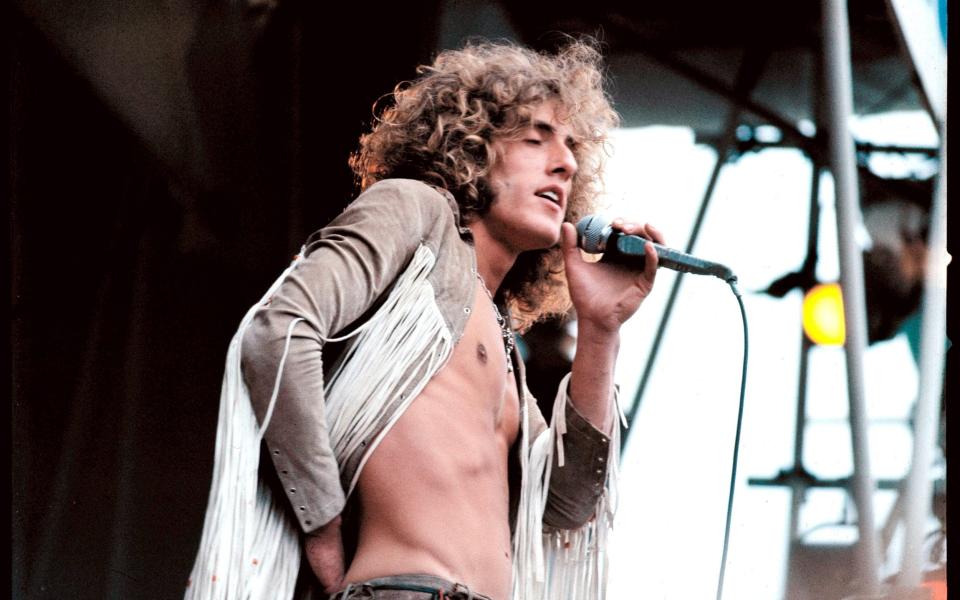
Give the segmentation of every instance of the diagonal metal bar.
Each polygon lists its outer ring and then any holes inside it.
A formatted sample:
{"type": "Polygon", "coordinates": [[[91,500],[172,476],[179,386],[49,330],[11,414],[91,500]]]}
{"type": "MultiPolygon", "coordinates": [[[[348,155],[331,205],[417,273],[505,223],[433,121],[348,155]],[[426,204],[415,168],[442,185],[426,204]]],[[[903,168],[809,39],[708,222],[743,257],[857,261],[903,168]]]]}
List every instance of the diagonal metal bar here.
{"type": "MultiPolygon", "coordinates": [[[[691,253],[696,243],[709,202],[713,195],[721,170],[733,154],[736,142],[736,130],[740,119],[741,107],[735,104],[731,108],[721,140],[721,144],[717,147],[717,160],[709,180],[690,236],[685,251],[691,253]]],[[[632,405],[627,416],[627,423],[632,423],[638,411],[662,342],[664,333],[675,303],[683,277],[683,273],[678,273],[672,287],[660,322],[632,405]]],[[[747,95],[759,79],[769,54],[769,50],[765,48],[756,52],[748,50],[741,64],[737,77],[736,87],[741,94],[747,95]]],[[[630,431],[621,425],[621,456],[626,448],[630,431]]]]}
{"type": "MultiPolygon", "coordinates": [[[[905,481],[904,497],[904,544],[899,585],[906,587],[919,587],[923,576],[922,550],[932,493],[930,474],[939,427],[941,397],[944,383],[947,308],[947,267],[948,263],[946,219],[947,203],[947,135],[941,138],[943,168],[938,177],[930,218],[929,252],[925,272],[922,311],[918,394],[915,412],[912,464],[905,481]]],[[[945,123],[941,123],[941,131],[945,131],[945,123]]]]}

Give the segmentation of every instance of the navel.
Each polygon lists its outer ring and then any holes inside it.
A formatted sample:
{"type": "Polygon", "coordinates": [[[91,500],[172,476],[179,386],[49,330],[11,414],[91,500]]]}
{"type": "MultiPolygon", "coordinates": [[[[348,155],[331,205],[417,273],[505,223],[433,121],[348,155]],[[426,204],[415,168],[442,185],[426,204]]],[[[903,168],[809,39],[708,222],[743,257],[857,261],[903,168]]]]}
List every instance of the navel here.
{"type": "Polygon", "coordinates": [[[481,363],[486,364],[487,362],[487,352],[485,347],[482,343],[478,343],[477,348],[477,356],[481,363]]]}

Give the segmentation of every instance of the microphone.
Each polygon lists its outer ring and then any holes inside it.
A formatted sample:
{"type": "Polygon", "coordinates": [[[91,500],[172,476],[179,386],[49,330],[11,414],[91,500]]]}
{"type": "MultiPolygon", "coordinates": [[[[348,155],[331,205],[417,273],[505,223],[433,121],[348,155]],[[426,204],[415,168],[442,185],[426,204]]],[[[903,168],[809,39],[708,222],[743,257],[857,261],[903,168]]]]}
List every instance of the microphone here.
{"type": "Polygon", "coordinates": [[[712,275],[728,282],[736,281],[736,277],[730,269],[722,264],[706,261],[685,253],[663,246],[637,235],[627,235],[612,228],[608,219],[599,215],[589,215],[582,218],[577,224],[578,246],[584,251],[591,254],[604,253],[603,260],[636,267],[642,270],[645,260],[645,244],[652,244],[658,256],[658,265],[680,272],[702,275],[712,275]]]}

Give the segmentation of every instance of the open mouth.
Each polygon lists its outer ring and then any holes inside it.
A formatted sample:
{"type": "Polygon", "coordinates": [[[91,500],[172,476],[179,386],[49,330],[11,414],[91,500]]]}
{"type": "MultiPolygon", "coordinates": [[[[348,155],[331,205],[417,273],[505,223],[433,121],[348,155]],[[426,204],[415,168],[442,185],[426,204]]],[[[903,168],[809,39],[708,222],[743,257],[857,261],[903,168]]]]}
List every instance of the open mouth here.
{"type": "Polygon", "coordinates": [[[548,200],[558,205],[559,207],[560,201],[559,197],[556,192],[552,191],[544,191],[536,193],[537,196],[548,200]]]}

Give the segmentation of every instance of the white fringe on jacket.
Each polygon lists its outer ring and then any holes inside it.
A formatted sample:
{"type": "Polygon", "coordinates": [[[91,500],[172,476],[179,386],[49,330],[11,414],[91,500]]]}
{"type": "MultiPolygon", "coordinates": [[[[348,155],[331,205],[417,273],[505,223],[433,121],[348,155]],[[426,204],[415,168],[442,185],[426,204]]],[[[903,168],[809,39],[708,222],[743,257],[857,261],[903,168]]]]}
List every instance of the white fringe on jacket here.
{"type": "MultiPolygon", "coordinates": [[[[290,322],[274,389],[262,427],[258,426],[241,372],[240,342],[257,309],[271,296],[300,259],[296,259],[244,317],[228,351],[221,396],[213,475],[201,541],[185,594],[185,600],[292,599],[300,562],[299,530],[258,477],[261,440],[272,415],[294,326],[302,319],[290,322]]],[[[325,386],[325,414],[338,464],[360,451],[363,456],[346,493],[349,497],[368,457],[451,354],[454,342],[437,305],[428,276],[435,263],[435,255],[422,244],[382,305],[371,319],[345,337],[324,340],[337,341],[352,338],[325,386]],[[376,431],[378,415],[391,414],[391,420],[367,447],[361,443],[376,431]]],[[[607,561],[604,549],[615,506],[616,459],[619,454],[619,429],[614,427],[607,481],[595,518],[577,531],[544,530],[542,522],[554,449],[562,466],[565,392],[558,393],[551,426],[529,444],[529,419],[524,396],[521,455],[522,488],[514,541],[514,600],[604,599],[607,561]]],[[[566,390],[566,379],[559,388],[566,390]]]]}
{"type": "MultiPolygon", "coordinates": [[[[271,417],[279,388],[279,377],[262,426],[258,427],[247,387],[242,377],[240,353],[243,335],[257,310],[272,295],[295,265],[295,261],[274,283],[261,300],[247,312],[229,346],[221,392],[212,481],[200,545],[185,593],[185,600],[288,598],[293,596],[300,560],[299,536],[294,524],[287,518],[267,487],[258,478],[261,439],[271,417]]],[[[281,373],[291,332],[298,319],[290,323],[284,354],[280,366],[281,373]]]]}
{"type": "MultiPolygon", "coordinates": [[[[290,321],[275,384],[262,427],[258,427],[247,387],[242,378],[240,350],[244,334],[258,308],[273,294],[300,259],[296,259],[273,284],[261,300],[247,312],[229,346],[222,389],[212,481],[201,541],[185,594],[186,600],[292,598],[300,564],[299,530],[258,477],[261,440],[273,414],[293,329],[303,318],[290,321]]],[[[449,331],[435,301],[432,287],[427,278],[435,263],[435,255],[422,244],[374,316],[347,336],[324,341],[351,340],[332,376],[325,382],[325,414],[339,465],[355,452],[363,452],[357,477],[366,459],[411,402],[448,357],[453,346],[449,331]],[[391,421],[366,449],[360,443],[374,432],[379,414],[391,413],[391,421]],[[402,376],[415,364],[410,373],[424,373],[415,383],[402,376]]]]}
{"type": "MultiPolygon", "coordinates": [[[[513,600],[600,600],[606,597],[606,585],[609,565],[607,549],[617,503],[617,486],[619,463],[620,429],[614,425],[609,451],[607,476],[594,516],[588,523],[575,530],[554,529],[543,525],[543,516],[547,501],[554,451],[560,468],[564,465],[563,438],[566,432],[566,414],[568,375],[561,381],[554,403],[550,427],[542,432],[532,443],[528,444],[529,423],[526,410],[522,427],[523,447],[529,449],[521,455],[522,480],[519,507],[514,539],[513,576],[513,600]]],[[[615,393],[614,402],[622,423],[626,422],[615,393]]]]}

